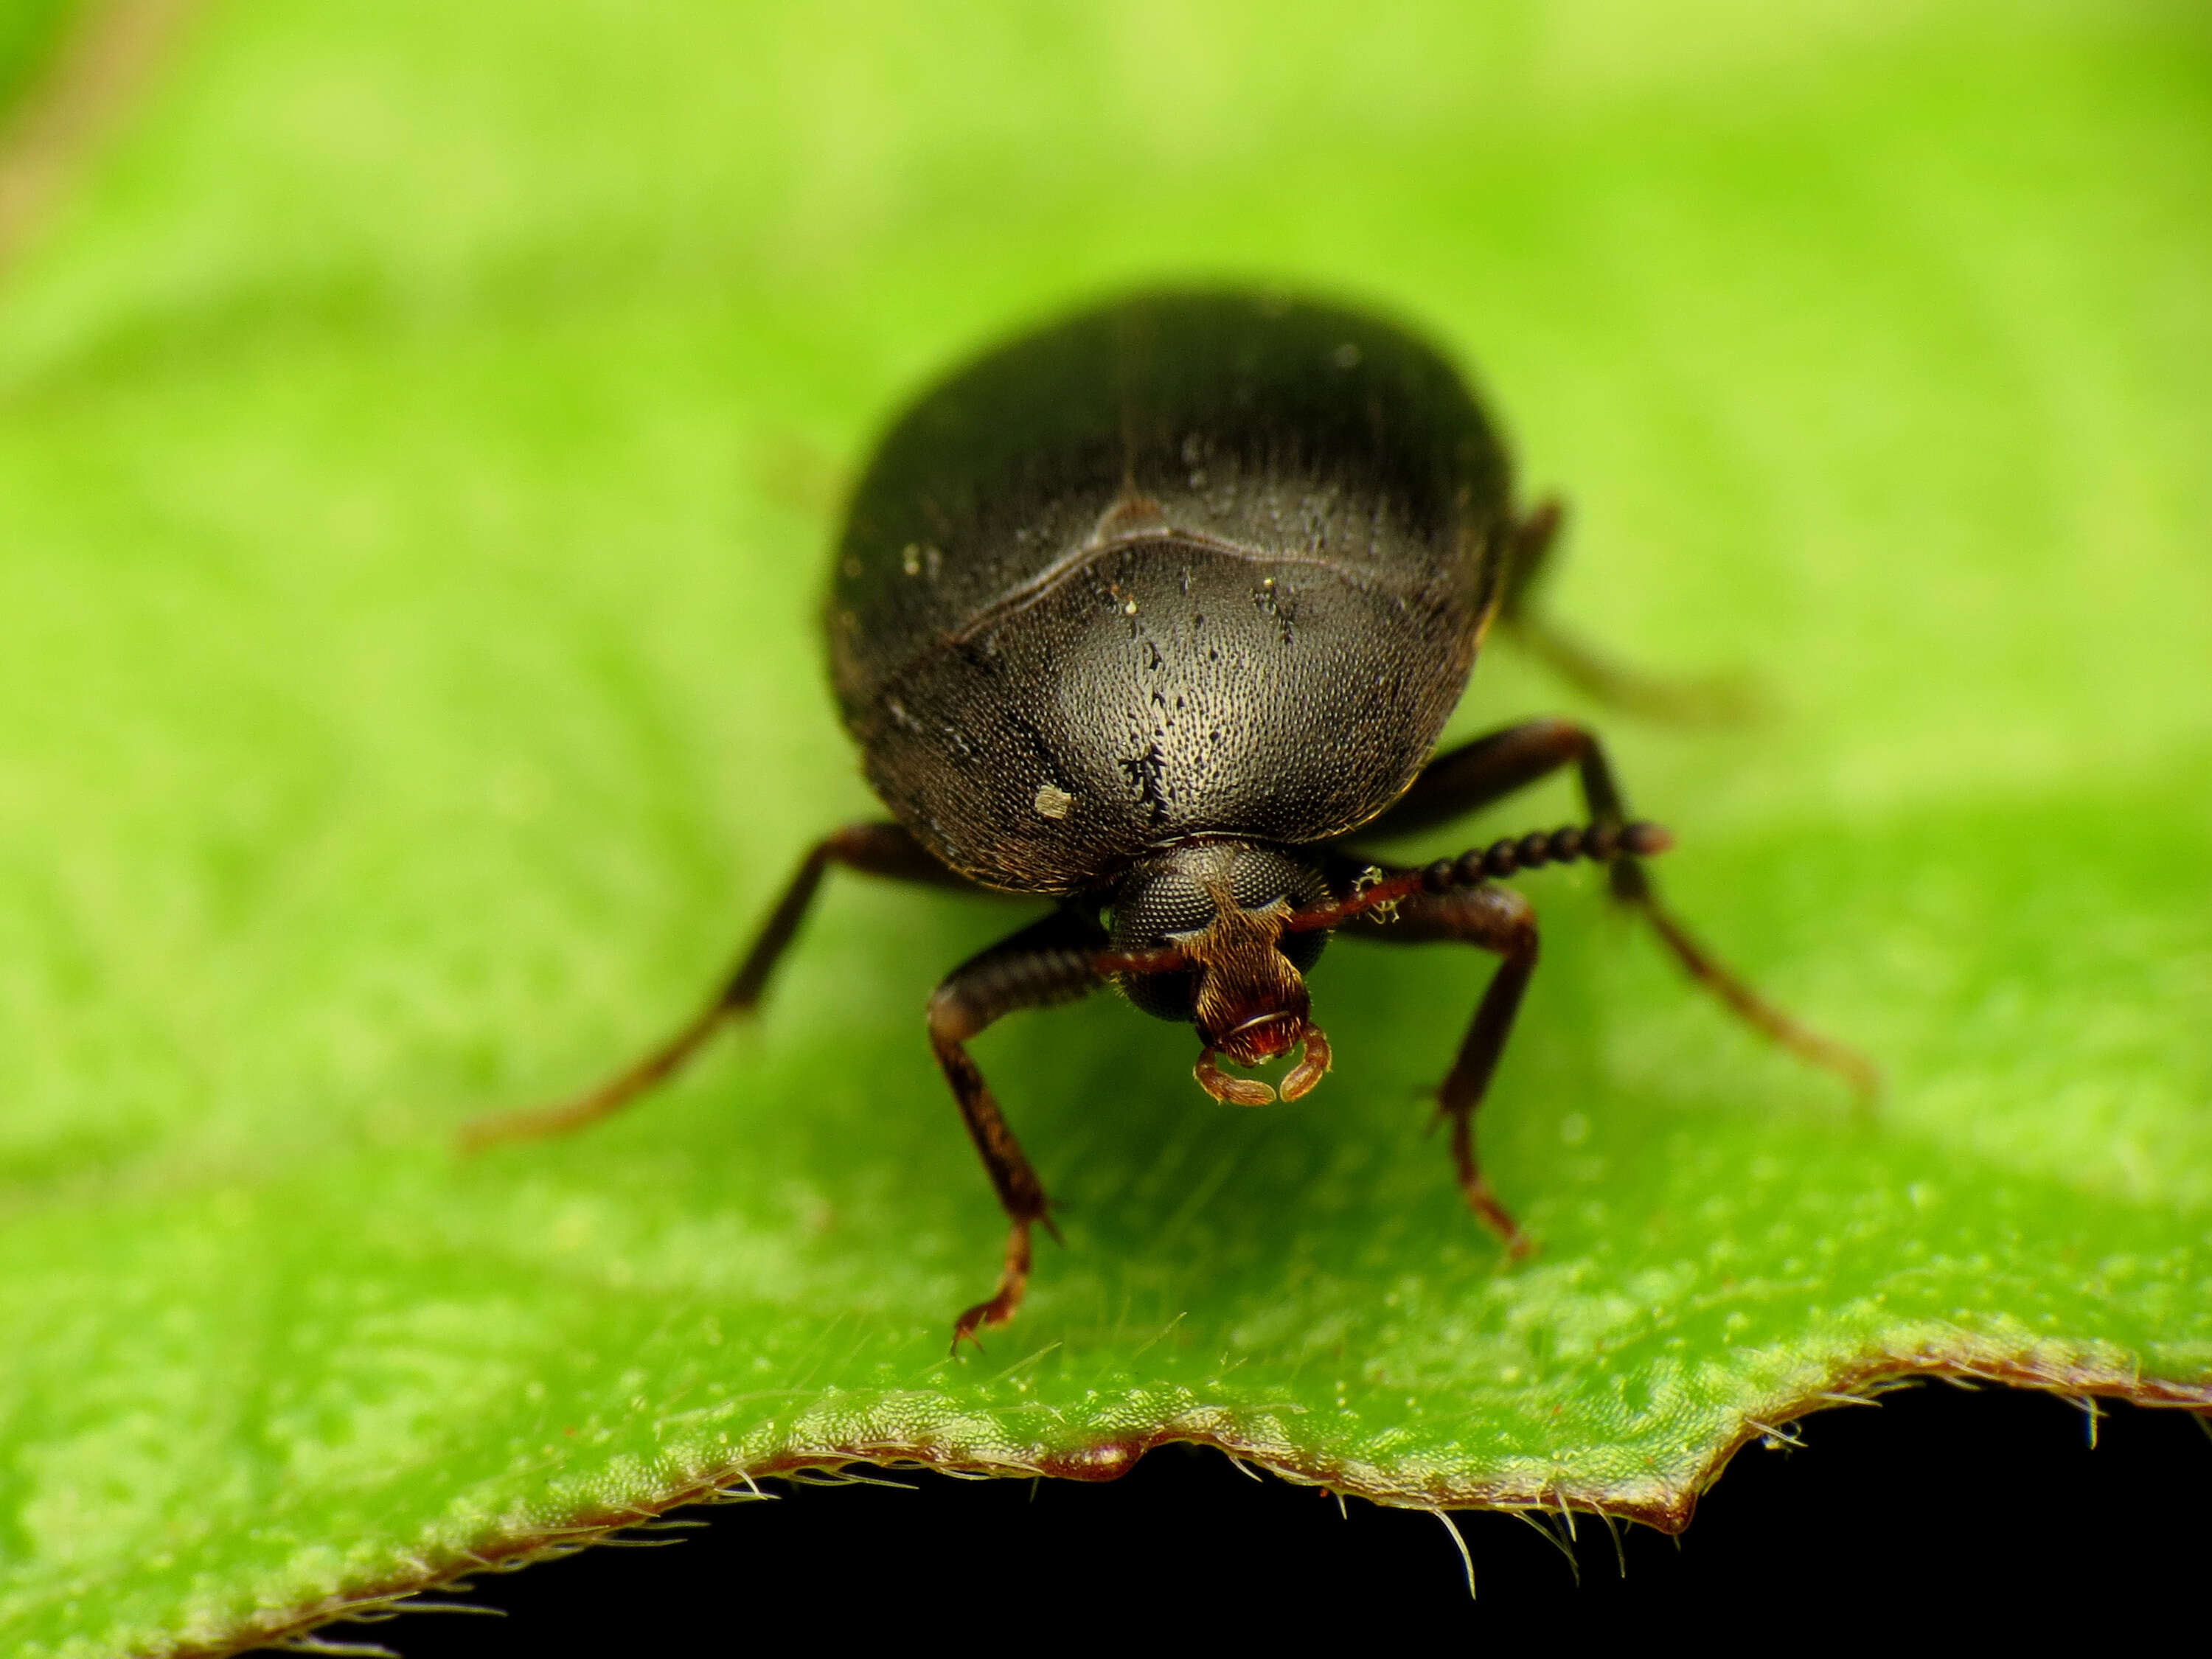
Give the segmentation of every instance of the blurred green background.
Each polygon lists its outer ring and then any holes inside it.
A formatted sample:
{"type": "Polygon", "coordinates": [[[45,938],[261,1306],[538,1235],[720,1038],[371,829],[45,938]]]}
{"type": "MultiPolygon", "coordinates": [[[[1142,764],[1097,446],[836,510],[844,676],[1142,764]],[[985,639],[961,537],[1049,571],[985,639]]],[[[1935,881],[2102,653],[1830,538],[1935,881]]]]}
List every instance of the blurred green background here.
{"type": "MultiPolygon", "coordinates": [[[[28,1654],[210,1646],[790,1461],[858,1455],[1109,1474],[1156,1437],[1204,1438],[1339,1487],[1410,1504],[1576,1503],[1676,1523],[1728,1448],[1829,1389],[1918,1369],[2202,1403],[2212,1387],[2212,23],[2197,4],[1256,6],[222,3],[194,8],[80,139],[0,277],[0,1631],[28,1654]],[[1067,1218],[1022,1319],[981,1358],[945,1358],[951,1315],[989,1286],[1001,1224],[921,1039],[928,987],[1011,916],[960,899],[834,881],[765,1018],[644,1109],[580,1140],[456,1161],[456,1125],[589,1079],[692,1006],[811,837],[871,805],[829,708],[812,617],[839,488],[898,401],[978,343],[1119,286],[1174,277],[1252,279],[1370,298],[1422,322],[1464,357],[1515,434],[1531,487],[1566,490],[1577,513],[1555,602],[1577,629],[1656,669],[1748,672],[1770,708],[1751,727],[1661,729],[1589,709],[1507,650],[1486,659],[1455,732],[1564,708],[1607,726],[1638,805],[1681,836],[1662,872],[1682,911],[1778,998],[1875,1054],[1892,1086],[1871,1116],[1698,998],[1576,872],[1533,876],[1548,955],[1482,1126],[1492,1177],[1545,1245],[1516,1270],[1462,1212],[1424,1108],[1487,966],[1449,952],[1334,953],[1314,979],[1339,1069],[1297,1108],[1230,1114],[1197,1094],[1188,1038],[1105,1000],[994,1030],[977,1051],[1067,1218]]],[[[0,59],[94,76],[126,59],[131,5],[79,12],[75,48],[33,52],[52,6],[7,15],[0,59]]],[[[1574,816],[1563,788],[1471,826],[1455,845],[1574,816]]]]}

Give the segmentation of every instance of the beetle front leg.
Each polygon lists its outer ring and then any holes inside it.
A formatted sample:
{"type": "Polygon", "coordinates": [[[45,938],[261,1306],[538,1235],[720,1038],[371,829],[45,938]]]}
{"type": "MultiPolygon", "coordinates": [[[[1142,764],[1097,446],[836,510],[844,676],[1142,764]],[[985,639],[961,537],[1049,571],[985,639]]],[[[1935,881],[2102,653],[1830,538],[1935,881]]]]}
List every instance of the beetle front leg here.
{"type": "Polygon", "coordinates": [[[1006,1012],[1075,1000],[1103,984],[1092,957],[1105,941],[1094,923],[1069,908],[1035,924],[969,960],[945,979],[931,998],[927,1018],[931,1045],[1010,1224],[1002,1273],[993,1297],[964,1310],[955,1323],[953,1348],[982,1328],[1007,1324],[1020,1306],[1031,1265],[1031,1226],[1040,1223],[1057,1238],[1048,1197],[964,1044],[1006,1012]]]}
{"type": "Polygon", "coordinates": [[[860,822],[836,830],[809,849],[757,937],[713,999],[684,1026],[630,1065],[581,1095],[559,1104],[488,1116],[465,1126],[459,1139],[463,1151],[473,1152],[505,1141],[532,1139],[574,1131],[620,1110],[684,1065],[726,1020],[749,1013],[761,1000],[775,967],[797,933],[829,868],[834,864],[882,878],[984,891],[939,863],[898,823],[860,822]]]}
{"type": "Polygon", "coordinates": [[[1469,1209],[1502,1237],[1510,1256],[1521,1257],[1531,1249],[1529,1239],[1492,1190],[1479,1166],[1473,1134],[1473,1116],[1486,1095],[1539,957],[1539,934],[1533,908],[1523,896],[1510,889],[1486,884],[1434,894],[1419,893],[1400,902],[1394,921],[1386,921],[1370,913],[1355,920],[1344,929],[1347,937],[1396,944],[1462,943],[1494,952],[1501,957],[1437,1096],[1440,1113],[1450,1122],[1452,1153],[1460,1185],[1469,1209]]]}

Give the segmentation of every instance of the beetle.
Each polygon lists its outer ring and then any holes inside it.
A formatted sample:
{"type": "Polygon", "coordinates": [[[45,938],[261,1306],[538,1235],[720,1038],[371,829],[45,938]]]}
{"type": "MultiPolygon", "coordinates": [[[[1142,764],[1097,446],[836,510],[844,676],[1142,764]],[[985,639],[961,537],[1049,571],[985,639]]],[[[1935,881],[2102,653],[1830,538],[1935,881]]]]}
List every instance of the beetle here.
{"type": "Polygon", "coordinates": [[[1277,1088],[1235,1073],[1297,1054],[1279,1085],[1285,1101],[1312,1091],[1332,1063],[1304,980],[1334,934],[1382,944],[1460,942],[1499,957],[1437,1097],[1464,1200],[1516,1256],[1530,1243],[1482,1176],[1471,1129],[1539,957],[1534,913],[1504,877],[1577,859],[1607,866],[1611,897],[1644,916],[1681,966],[1768,1036],[1870,1088],[1867,1062],[1773,1007],[1725,968],[1661,905],[1643,860],[1671,845],[1664,830],[1632,819],[1604,748],[1587,726],[1565,719],[1529,720],[1431,755],[1492,622],[1503,617],[1601,692],[1633,688],[1533,616],[1528,599],[1561,523],[1555,501],[1518,511],[1505,445],[1466,380],[1441,352],[1399,324],[1331,302],[1226,290],[1143,295],[1089,310],[991,350],[923,394],[891,426],[857,484],[835,550],[825,624],[836,700],[890,820],[842,827],[814,845],[717,996],[665,1043],[576,1101],[477,1124],[471,1145],[575,1127],[617,1110],[679,1066],[726,1018],[753,1011],[831,866],[896,879],[1055,899],[1053,913],[956,967],[927,1003],[927,1038],[1010,1224],[996,1291],[957,1316],[953,1345],[1014,1317],[1031,1270],[1031,1229],[1054,1230],[1049,1198],[965,1045],[1000,1017],[1115,987],[1145,1013],[1195,1026],[1200,1085],[1223,1103],[1263,1105],[1277,1088]],[[1568,767],[1578,775],[1587,823],[1501,841],[1415,868],[1373,859],[1356,844],[1438,827],[1568,767]]]}

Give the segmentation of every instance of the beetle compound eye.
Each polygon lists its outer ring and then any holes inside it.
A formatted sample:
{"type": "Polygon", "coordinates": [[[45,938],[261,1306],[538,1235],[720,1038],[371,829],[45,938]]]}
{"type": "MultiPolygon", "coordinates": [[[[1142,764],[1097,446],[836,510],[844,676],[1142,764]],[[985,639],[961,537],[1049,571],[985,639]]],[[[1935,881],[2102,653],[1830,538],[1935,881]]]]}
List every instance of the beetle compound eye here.
{"type": "Polygon", "coordinates": [[[1154,1017],[1179,1024],[1189,1023],[1195,1016],[1197,975],[1190,971],[1127,975],[1121,980],[1121,988],[1136,1007],[1154,1017]]]}
{"type": "MultiPolygon", "coordinates": [[[[1247,909],[1261,909],[1279,901],[1292,911],[1326,902],[1331,894],[1317,870],[1273,848],[1245,846],[1231,871],[1231,884],[1239,905],[1247,909]]],[[[1277,939],[1277,948],[1301,973],[1311,968],[1321,956],[1329,936],[1323,931],[1285,934],[1277,939]]]]}
{"type": "MultiPolygon", "coordinates": [[[[1127,953],[1157,949],[1169,943],[1171,937],[1203,929],[1214,917],[1215,905],[1189,871],[1156,863],[1131,872],[1112,906],[1109,939],[1112,950],[1127,953]]],[[[1194,1016],[1196,975],[1187,972],[1124,976],[1121,987],[1138,1008],[1158,1018],[1182,1024],[1194,1016]]]]}
{"type": "MultiPolygon", "coordinates": [[[[1110,908],[1109,939],[1115,951],[1133,952],[1155,949],[1209,927],[1219,912],[1218,896],[1226,894],[1240,909],[1265,910],[1278,902],[1291,911],[1322,902],[1330,896],[1318,871],[1276,848],[1244,843],[1206,843],[1171,849],[1135,866],[1124,878],[1110,908]]],[[[1302,969],[1317,958],[1325,934],[1285,935],[1279,947],[1302,969]]]]}
{"type": "Polygon", "coordinates": [[[1110,944],[1114,951],[1132,952],[1158,948],[1177,936],[1200,931],[1213,920],[1218,907],[1190,872],[1170,865],[1155,865],[1132,872],[1113,905],[1110,944]]]}

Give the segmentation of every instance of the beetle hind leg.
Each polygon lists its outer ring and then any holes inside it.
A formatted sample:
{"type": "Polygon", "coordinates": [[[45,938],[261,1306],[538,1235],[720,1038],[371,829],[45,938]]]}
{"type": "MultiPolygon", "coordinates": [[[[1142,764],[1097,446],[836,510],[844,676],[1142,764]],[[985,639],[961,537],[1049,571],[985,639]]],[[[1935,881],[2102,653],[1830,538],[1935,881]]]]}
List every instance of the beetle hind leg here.
{"type": "Polygon", "coordinates": [[[1565,514],[1563,501],[1553,495],[1537,503],[1514,526],[1506,556],[1499,621],[1547,668],[1587,695],[1617,709],[1652,720],[1686,725],[1738,724],[1756,718],[1761,709],[1756,687],[1747,677],[1737,673],[1680,678],[1656,676],[1623,663],[1557,624],[1534,599],[1553,561],[1565,514]]]}
{"type": "Polygon", "coordinates": [[[1804,1024],[1764,997],[1712,955],[1652,896],[1638,900],[1661,940],[1690,976],[1710,989],[1741,1018],[1780,1046],[1840,1078],[1850,1086],[1863,1106],[1870,1103],[1881,1091],[1881,1070],[1859,1052],[1804,1024]]]}

